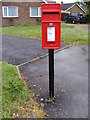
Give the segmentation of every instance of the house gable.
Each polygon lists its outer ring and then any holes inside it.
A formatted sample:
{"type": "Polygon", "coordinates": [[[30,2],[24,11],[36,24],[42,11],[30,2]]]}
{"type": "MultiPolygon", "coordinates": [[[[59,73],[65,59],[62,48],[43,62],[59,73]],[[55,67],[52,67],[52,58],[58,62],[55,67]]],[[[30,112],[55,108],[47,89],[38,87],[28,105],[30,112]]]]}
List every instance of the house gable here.
{"type": "Polygon", "coordinates": [[[73,3],[70,3],[66,4],[61,4],[61,12],[64,13],[71,13],[69,12],[76,13],[83,13],[81,14],[85,15],[85,11],[82,7],[77,4],[73,3]]]}
{"type": "Polygon", "coordinates": [[[67,9],[66,12],[78,13],[82,13],[84,16],[85,12],[78,4],[74,4],[74,5],[67,9]]]}
{"type": "Polygon", "coordinates": [[[85,14],[85,10],[77,4],[73,4],[72,6],[65,10],[68,11],[76,6],[80,8],[78,9],[81,9],[85,14]]]}
{"type": "Polygon", "coordinates": [[[73,3],[69,3],[67,4],[61,4],[61,10],[64,11],[65,11],[73,5],[73,3]]]}

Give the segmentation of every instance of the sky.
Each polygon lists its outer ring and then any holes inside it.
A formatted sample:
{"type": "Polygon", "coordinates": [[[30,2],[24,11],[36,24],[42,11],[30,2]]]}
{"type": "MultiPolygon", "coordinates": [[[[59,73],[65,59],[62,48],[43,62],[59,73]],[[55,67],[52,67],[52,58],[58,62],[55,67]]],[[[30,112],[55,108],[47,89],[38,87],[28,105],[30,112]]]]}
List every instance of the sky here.
{"type": "MultiPolygon", "coordinates": [[[[62,1],[64,2],[62,3],[72,3],[77,1],[78,0],[55,0],[60,3],[62,1]]],[[[81,0],[79,0],[79,1],[80,1],[81,0]]]]}

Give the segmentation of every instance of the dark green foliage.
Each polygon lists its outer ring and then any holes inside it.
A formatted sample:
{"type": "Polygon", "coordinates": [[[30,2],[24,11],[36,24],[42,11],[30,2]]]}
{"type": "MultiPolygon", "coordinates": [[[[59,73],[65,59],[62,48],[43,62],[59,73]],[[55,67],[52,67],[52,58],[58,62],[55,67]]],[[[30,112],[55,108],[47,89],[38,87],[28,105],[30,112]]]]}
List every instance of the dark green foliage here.
{"type": "Polygon", "coordinates": [[[11,22],[15,19],[12,17],[10,17],[8,18],[10,22],[11,22]]]}
{"type": "Polygon", "coordinates": [[[85,16],[85,21],[88,23],[90,23],[90,1],[88,2],[86,2],[87,10],[85,16]]]}

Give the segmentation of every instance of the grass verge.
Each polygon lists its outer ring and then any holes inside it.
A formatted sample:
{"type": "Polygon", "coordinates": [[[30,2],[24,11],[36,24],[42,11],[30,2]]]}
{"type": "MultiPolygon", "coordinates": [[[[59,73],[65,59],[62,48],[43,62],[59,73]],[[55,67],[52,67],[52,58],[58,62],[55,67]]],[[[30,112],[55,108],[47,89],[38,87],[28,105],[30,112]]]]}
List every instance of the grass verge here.
{"type": "MultiPolygon", "coordinates": [[[[2,118],[13,118],[17,117],[24,118],[33,118],[34,113],[35,114],[37,118],[43,118],[45,114],[43,111],[43,108],[38,105],[33,99],[33,97],[30,91],[29,90],[28,86],[21,80],[19,78],[17,74],[17,72],[16,67],[15,67],[11,65],[6,64],[8,63],[3,62],[2,65],[2,80],[3,78],[2,85],[3,83],[2,88],[2,118]]],[[[1,66],[1,62],[0,64],[1,66]]]]}
{"type": "Polygon", "coordinates": [[[69,27],[69,25],[66,27],[62,26],[61,29],[61,37],[62,41],[68,44],[76,44],[74,43],[78,44],[76,43],[81,44],[88,44],[88,28],[83,28],[85,29],[79,28],[80,27],[74,28],[73,24],[72,26],[70,25],[69,27]],[[71,26],[71,27],[70,28],[70,26],[71,26]]]}
{"type": "MultiPolygon", "coordinates": [[[[62,41],[68,44],[78,43],[81,44],[87,44],[88,42],[88,28],[83,28],[85,29],[81,28],[74,28],[74,25],[62,24],[61,25],[61,41],[62,41]]],[[[20,25],[20,26],[4,27],[3,26],[2,30],[0,28],[0,34],[1,32],[2,31],[2,34],[14,35],[18,36],[22,36],[36,39],[41,39],[41,25],[20,25]]]]}

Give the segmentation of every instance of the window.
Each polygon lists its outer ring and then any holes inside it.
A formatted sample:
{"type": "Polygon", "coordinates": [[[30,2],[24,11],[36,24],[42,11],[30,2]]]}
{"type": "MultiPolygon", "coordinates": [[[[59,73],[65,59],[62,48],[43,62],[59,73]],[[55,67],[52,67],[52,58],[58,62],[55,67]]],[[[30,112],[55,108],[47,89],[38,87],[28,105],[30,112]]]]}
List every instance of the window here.
{"type": "Polygon", "coordinates": [[[18,7],[12,6],[3,6],[3,17],[18,17],[18,7]]]}
{"type": "Polygon", "coordinates": [[[30,7],[30,17],[41,17],[41,7],[30,7]]]}

